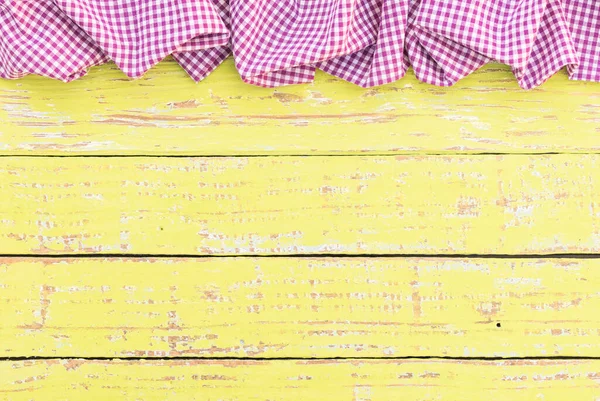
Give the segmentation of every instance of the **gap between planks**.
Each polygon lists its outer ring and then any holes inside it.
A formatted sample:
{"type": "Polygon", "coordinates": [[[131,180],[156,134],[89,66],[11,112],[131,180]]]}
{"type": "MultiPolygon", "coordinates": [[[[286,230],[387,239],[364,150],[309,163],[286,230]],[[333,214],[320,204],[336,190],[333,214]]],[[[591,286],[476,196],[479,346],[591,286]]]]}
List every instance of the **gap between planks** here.
{"type": "Polygon", "coordinates": [[[279,158],[313,157],[317,158],[324,157],[382,157],[405,156],[537,156],[560,155],[595,155],[600,154],[600,149],[598,152],[588,151],[576,152],[572,151],[558,152],[542,152],[538,153],[532,152],[462,152],[458,151],[446,152],[429,152],[425,151],[421,152],[394,152],[394,151],[378,153],[342,153],[296,154],[279,154],[275,153],[271,154],[210,154],[206,155],[188,154],[165,155],[155,154],[108,154],[104,155],[88,154],[57,155],[51,154],[34,154],[30,155],[20,154],[12,155],[0,154],[0,158],[97,158],[101,159],[124,158],[171,158],[175,159],[198,158],[279,158]]]}
{"type": "Polygon", "coordinates": [[[553,361],[600,360],[600,357],[584,356],[551,356],[539,357],[535,356],[529,357],[457,357],[441,356],[404,356],[382,357],[298,357],[196,357],[187,357],[183,356],[173,357],[96,357],[74,356],[47,357],[41,356],[0,357],[0,362],[48,361],[65,360],[100,361],[141,361],[158,362],[181,361],[195,361],[199,360],[206,361],[254,361],[258,362],[265,361],[404,361],[430,361],[434,360],[447,361],[488,361],[492,362],[513,361],[553,361]]]}
{"type": "Polygon", "coordinates": [[[596,361],[462,361],[430,360],[426,361],[384,360],[330,361],[325,360],[303,361],[214,361],[206,360],[184,361],[113,361],[49,360],[51,361],[0,362],[0,399],[13,401],[82,399],[89,400],[205,400],[311,400],[324,399],[336,401],[392,401],[400,399],[412,401],[451,400],[479,401],[483,399],[525,401],[540,399],[548,401],[562,401],[566,399],[597,401],[600,382],[600,364],[596,361]]]}
{"type": "Polygon", "coordinates": [[[142,254],[120,253],[80,254],[35,254],[31,253],[17,254],[4,254],[0,253],[0,258],[13,259],[21,258],[36,259],[106,259],[115,258],[136,259],[140,258],[165,259],[215,259],[260,258],[264,259],[273,258],[279,258],[283,259],[294,258],[309,259],[320,258],[325,259],[354,258],[358,259],[371,258],[383,258],[387,259],[396,258],[420,258],[424,259],[431,258],[460,259],[464,259],[468,258],[473,259],[600,259],[600,254],[596,253],[562,253],[540,254],[428,254],[421,253],[419,254],[378,254],[374,253],[356,254],[330,254],[326,253],[318,254],[212,254],[205,255],[199,254],[142,254]]]}

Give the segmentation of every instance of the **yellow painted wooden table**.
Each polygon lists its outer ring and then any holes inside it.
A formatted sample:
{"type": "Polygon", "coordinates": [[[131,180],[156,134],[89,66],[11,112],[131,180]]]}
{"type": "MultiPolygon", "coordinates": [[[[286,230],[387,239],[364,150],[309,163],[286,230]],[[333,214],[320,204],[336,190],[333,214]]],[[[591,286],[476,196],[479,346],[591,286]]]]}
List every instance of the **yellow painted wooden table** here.
{"type": "Polygon", "coordinates": [[[320,73],[315,84],[271,89],[242,84],[230,60],[198,86],[191,80],[169,59],[137,81],[129,81],[112,65],[94,68],[87,77],[67,85],[35,76],[0,83],[0,400],[408,400],[600,400],[600,164],[600,84],[568,81],[561,73],[536,90],[523,92],[506,66],[489,65],[448,90],[420,83],[411,76],[391,85],[366,91],[320,73]]]}

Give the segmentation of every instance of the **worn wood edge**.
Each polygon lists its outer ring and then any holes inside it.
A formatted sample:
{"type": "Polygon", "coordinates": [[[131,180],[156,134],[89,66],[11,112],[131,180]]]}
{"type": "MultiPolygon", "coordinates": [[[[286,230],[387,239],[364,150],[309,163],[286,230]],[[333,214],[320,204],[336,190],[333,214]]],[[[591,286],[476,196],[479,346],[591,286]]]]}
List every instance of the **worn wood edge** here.
{"type": "Polygon", "coordinates": [[[315,258],[65,258],[0,258],[0,357],[138,357],[159,358],[182,357],[290,358],[443,356],[448,357],[600,357],[600,319],[597,311],[600,306],[600,259],[365,258],[315,258]]]}
{"type": "Polygon", "coordinates": [[[14,81],[0,80],[0,155],[303,155],[422,154],[535,153],[597,153],[600,149],[597,138],[600,127],[598,99],[600,95],[600,84],[570,81],[563,71],[539,88],[531,91],[521,91],[508,67],[495,64],[484,67],[452,88],[440,88],[418,82],[411,71],[403,80],[378,88],[362,89],[322,73],[318,73],[316,83],[271,89],[254,87],[241,82],[231,59],[205,81],[195,85],[173,60],[166,60],[141,79],[131,82],[112,64],[93,68],[88,76],[68,84],[34,76],[14,81]]]}
{"type": "Polygon", "coordinates": [[[0,254],[12,255],[29,254],[43,255],[62,254],[246,255],[372,254],[385,255],[477,254],[482,255],[594,254],[600,251],[600,155],[506,155],[502,156],[395,156],[360,157],[168,158],[0,158],[0,254]]]}
{"type": "Polygon", "coordinates": [[[51,360],[45,361],[0,362],[0,399],[13,401],[42,399],[48,401],[69,399],[174,400],[218,399],[223,400],[301,400],[314,399],[372,401],[391,401],[400,398],[411,401],[440,400],[480,400],[487,397],[499,400],[528,401],[536,399],[555,401],[574,399],[581,401],[597,401],[600,388],[600,361],[563,360],[559,361],[416,361],[391,360],[363,361],[204,361],[107,361],[51,360]]]}

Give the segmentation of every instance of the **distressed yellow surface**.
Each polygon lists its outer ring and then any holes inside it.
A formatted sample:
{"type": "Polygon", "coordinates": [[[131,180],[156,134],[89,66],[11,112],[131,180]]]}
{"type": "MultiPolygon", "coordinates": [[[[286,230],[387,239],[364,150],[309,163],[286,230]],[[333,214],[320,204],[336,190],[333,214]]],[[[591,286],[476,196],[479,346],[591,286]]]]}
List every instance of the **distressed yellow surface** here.
{"type": "Polygon", "coordinates": [[[520,90],[509,67],[497,65],[486,66],[452,88],[441,88],[419,83],[411,72],[402,81],[367,91],[320,72],[314,85],[299,85],[275,89],[258,88],[242,83],[230,59],[205,81],[196,85],[174,61],[167,61],[152,70],[141,80],[129,81],[113,64],[94,68],[86,78],[68,84],[33,76],[17,81],[0,80],[0,154],[9,155],[87,154],[206,155],[290,154],[437,153],[505,152],[510,153],[565,152],[598,152],[600,148],[600,84],[569,81],[563,71],[533,92],[520,90]]]}
{"type": "Polygon", "coordinates": [[[449,156],[158,158],[0,158],[0,254],[111,253],[183,255],[210,254],[230,255],[347,253],[412,254],[529,254],[575,252],[596,252],[600,250],[600,155],[544,155],[470,156],[449,156]]]}
{"type": "Polygon", "coordinates": [[[470,401],[493,400],[529,401],[535,400],[556,401],[572,400],[583,401],[597,401],[600,394],[600,361],[514,361],[502,362],[419,360],[353,361],[165,361],[148,362],[53,360],[26,362],[0,362],[0,399],[14,401],[103,400],[223,400],[324,400],[387,401],[408,400],[419,401],[442,400],[459,400],[470,401]]]}
{"type": "Polygon", "coordinates": [[[242,84],[230,60],[204,82],[196,85],[169,59],[138,81],[129,81],[112,65],[97,67],[86,78],[67,84],[33,76],[17,81],[0,80],[0,378],[0,400],[266,400],[408,400],[600,401],[600,259],[575,258],[578,253],[600,253],[600,88],[600,84],[567,81],[564,71],[533,92],[520,90],[508,68],[490,64],[450,89],[419,84],[412,75],[386,87],[364,90],[319,72],[316,83],[270,90],[242,84]],[[484,361],[481,357],[568,358],[484,361]],[[143,357],[150,360],[80,360],[84,358],[143,357]],[[573,253],[569,259],[543,257],[555,253],[573,253]],[[64,358],[45,360],[14,360],[10,357],[64,358]],[[298,358],[353,358],[341,360],[302,360],[298,358]]]}
{"type": "Polygon", "coordinates": [[[213,258],[191,259],[8,259],[0,260],[0,353],[6,356],[155,357],[369,357],[441,356],[464,357],[600,356],[600,260],[385,258],[213,258]]]}

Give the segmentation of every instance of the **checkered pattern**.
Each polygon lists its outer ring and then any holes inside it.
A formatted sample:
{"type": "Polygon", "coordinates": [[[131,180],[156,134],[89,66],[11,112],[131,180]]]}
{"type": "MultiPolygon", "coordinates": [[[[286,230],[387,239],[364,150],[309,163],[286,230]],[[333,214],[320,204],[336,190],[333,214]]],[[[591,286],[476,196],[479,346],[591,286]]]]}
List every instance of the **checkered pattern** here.
{"type": "Polygon", "coordinates": [[[600,81],[600,1],[596,0],[564,0],[564,4],[566,16],[571,28],[571,34],[577,50],[580,56],[580,61],[578,66],[573,65],[568,67],[569,74],[571,79],[577,80],[600,81]]]}
{"type": "Polygon", "coordinates": [[[430,21],[439,20],[444,21],[444,17],[433,10],[426,8],[427,4],[421,9],[421,0],[412,0],[407,31],[405,54],[408,63],[412,65],[415,74],[420,81],[439,86],[450,86],[487,63],[491,60],[483,55],[449,39],[433,32],[420,25],[420,21],[430,21]]]}
{"type": "Polygon", "coordinates": [[[233,0],[231,5],[232,23],[232,45],[237,67],[243,80],[248,83],[267,87],[312,82],[316,67],[365,87],[391,82],[402,77],[406,69],[403,61],[404,33],[408,10],[407,0],[315,0],[307,1],[233,0]]]}
{"type": "Polygon", "coordinates": [[[78,26],[74,24],[49,0],[0,0],[0,77],[8,79],[17,79],[29,74],[36,74],[68,82],[85,75],[87,68],[108,61],[107,57],[102,51],[78,26]]]}
{"type": "Polygon", "coordinates": [[[393,1],[385,0],[381,2],[376,2],[377,7],[365,7],[366,3],[357,9],[357,24],[367,26],[369,21],[378,21],[378,31],[375,43],[357,52],[318,63],[317,67],[330,74],[339,77],[362,87],[370,87],[382,85],[393,82],[403,77],[408,69],[408,65],[405,61],[403,53],[409,6],[408,0],[393,1]],[[372,14],[379,10],[379,14],[372,14]]]}
{"type": "Polygon", "coordinates": [[[525,89],[531,89],[540,85],[565,66],[570,68],[579,64],[579,57],[575,48],[566,19],[561,0],[549,0],[548,2],[525,66],[521,68],[512,68],[520,86],[525,89]]]}
{"type": "MultiPolygon", "coordinates": [[[[231,53],[231,48],[228,42],[225,46],[218,46],[200,50],[174,53],[173,56],[186,72],[197,82],[201,81],[205,78],[221,64],[231,53]]],[[[230,29],[230,23],[229,0],[212,0],[221,19],[228,30],[230,29]]]]}
{"type": "Polygon", "coordinates": [[[541,84],[557,71],[566,65],[577,65],[578,59],[569,31],[560,0],[528,0],[524,1],[504,0],[471,1],[453,0],[422,0],[414,5],[414,13],[411,17],[407,37],[407,55],[419,79],[435,85],[450,86],[490,61],[494,60],[512,66],[521,87],[528,89],[541,84]]]}
{"type": "MultiPolygon", "coordinates": [[[[126,75],[133,78],[139,78],[153,66],[170,54],[180,52],[190,52],[228,45],[229,39],[229,31],[220,17],[217,9],[211,0],[54,0],[61,9],[95,41],[126,75]]],[[[191,65],[186,56],[182,56],[183,64],[191,65]]],[[[190,67],[194,72],[199,66],[190,67]]]]}
{"type": "Polygon", "coordinates": [[[130,77],[136,78],[171,53],[194,80],[202,80],[233,52],[240,74],[245,82],[268,87],[311,82],[317,68],[363,87],[379,86],[400,79],[411,64],[419,80],[441,86],[450,86],[492,60],[512,66],[519,85],[527,89],[540,85],[566,65],[571,79],[600,81],[600,1],[586,0],[231,0],[231,8],[228,0],[0,0],[0,77],[14,79],[33,73],[69,82],[86,74],[87,68],[112,59],[130,77]]]}

